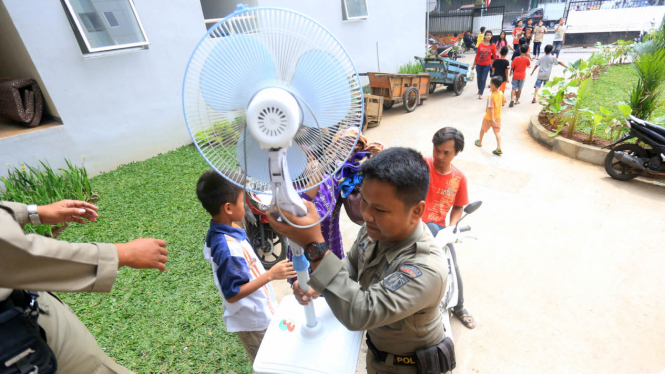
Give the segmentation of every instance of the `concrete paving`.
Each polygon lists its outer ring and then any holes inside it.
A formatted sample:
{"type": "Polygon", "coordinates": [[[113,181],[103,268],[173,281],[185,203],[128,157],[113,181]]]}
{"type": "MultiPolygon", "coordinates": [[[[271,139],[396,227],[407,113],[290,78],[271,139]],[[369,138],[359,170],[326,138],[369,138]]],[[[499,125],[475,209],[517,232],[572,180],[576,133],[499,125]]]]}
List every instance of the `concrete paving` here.
{"type": "MultiPolygon", "coordinates": [[[[639,181],[621,182],[610,179],[603,168],[572,159],[550,151],[535,142],[526,131],[529,117],[539,110],[538,104],[530,104],[536,75],[527,78],[522,103],[514,108],[504,107],[502,117],[503,157],[490,154],[495,146],[493,134],[487,133],[482,149],[473,145],[479,132],[486,101],[478,99],[476,82],[470,82],[459,97],[441,87],[412,113],[406,113],[400,104],[385,112],[380,127],[367,130],[366,137],[394,146],[412,147],[429,156],[432,150],[431,137],[440,127],[453,126],[465,133],[466,147],[453,163],[468,177],[470,201],[483,200],[483,206],[463,222],[472,226],[471,234],[479,239],[458,244],[457,255],[464,284],[465,306],[476,319],[477,327],[473,330],[465,329],[458,320],[453,321],[458,373],[661,373],[665,367],[665,317],[665,250],[665,187],[639,181]]],[[[359,228],[343,215],[342,230],[345,248],[349,249],[359,228]]],[[[561,60],[574,60],[586,56],[582,53],[567,54],[565,49],[561,60]]],[[[358,373],[364,373],[364,355],[362,351],[358,373]]],[[[276,286],[280,294],[289,293],[288,287],[276,286]]],[[[554,69],[554,75],[563,75],[561,66],[554,69]]],[[[472,54],[467,54],[463,62],[472,62],[472,54]]]]}

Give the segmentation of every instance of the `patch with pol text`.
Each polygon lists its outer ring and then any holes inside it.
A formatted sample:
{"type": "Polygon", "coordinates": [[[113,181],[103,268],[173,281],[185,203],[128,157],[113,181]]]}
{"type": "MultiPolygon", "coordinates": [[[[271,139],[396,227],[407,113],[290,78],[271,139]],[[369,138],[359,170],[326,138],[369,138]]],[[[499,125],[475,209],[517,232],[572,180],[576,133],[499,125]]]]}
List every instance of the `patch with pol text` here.
{"type": "Polygon", "coordinates": [[[383,279],[382,284],[385,288],[394,292],[396,291],[405,284],[406,284],[410,281],[406,276],[401,273],[394,273],[383,279]]]}
{"type": "Polygon", "coordinates": [[[402,265],[399,270],[403,273],[412,278],[416,278],[422,275],[422,271],[417,267],[415,265],[405,264],[407,265],[402,265]]]}

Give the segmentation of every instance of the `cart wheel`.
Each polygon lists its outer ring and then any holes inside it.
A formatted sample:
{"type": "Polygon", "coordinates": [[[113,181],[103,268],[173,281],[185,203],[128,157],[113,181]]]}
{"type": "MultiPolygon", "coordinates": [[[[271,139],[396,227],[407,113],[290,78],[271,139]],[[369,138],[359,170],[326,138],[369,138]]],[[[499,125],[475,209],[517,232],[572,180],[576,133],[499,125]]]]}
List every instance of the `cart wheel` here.
{"type": "Polygon", "coordinates": [[[416,108],[420,99],[419,92],[417,87],[409,87],[404,94],[403,99],[404,107],[407,112],[413,112],[416,108]]]}
{"type": "Polygon", "coordinates": [[[389,109],[393,106],[395,101],[393,100],[385,100],[383,104],[383,108],[387,110],[388,109],[389,109]]]}
{"type": "Polygon", "coordinates": [[[436,83],[430,83],[429,88],[429,93],[431,94],[435,91],[436,87],[436,83]]]}
{"type": "Polygon", "coordinates": [[[455,78],[453,84],[455,96],[460,96],[465,86],[464,77],[462,74],[458,74],[455,78]]]}

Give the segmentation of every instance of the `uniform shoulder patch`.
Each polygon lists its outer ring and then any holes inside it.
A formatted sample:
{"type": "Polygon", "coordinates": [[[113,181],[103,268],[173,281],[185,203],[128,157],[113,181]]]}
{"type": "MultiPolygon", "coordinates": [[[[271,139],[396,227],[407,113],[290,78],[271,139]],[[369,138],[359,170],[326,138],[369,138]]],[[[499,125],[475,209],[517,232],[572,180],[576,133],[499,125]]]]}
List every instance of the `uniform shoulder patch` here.
{"type": "Polygon", "coordinates": [[[414,265],[409,264],[405,264],[400,266],[399,270],[403,273],[412,278],[416,278],[422,275],[422,271],[417,267],[414,265]]]}
{"type": "Polygon", "coordinates": [[[394,292],[396,291],[405,284],[409,282],[409,280],[406,276],[401,273],[397,272],[389,275],[389,276],[382,280],[382,284],[385,288],[394,292]]]}

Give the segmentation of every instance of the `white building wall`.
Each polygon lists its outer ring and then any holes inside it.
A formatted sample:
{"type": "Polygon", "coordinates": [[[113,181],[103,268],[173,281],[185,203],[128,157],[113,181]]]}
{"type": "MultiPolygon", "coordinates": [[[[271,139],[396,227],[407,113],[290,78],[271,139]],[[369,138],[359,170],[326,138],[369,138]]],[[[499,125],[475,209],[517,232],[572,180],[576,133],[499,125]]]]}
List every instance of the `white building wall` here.
{"type": "MultiPolygon", "coordinates": [[[[148,50],[90,58],[84,58],[60,1],[46,0],[2,0],[64,124],[60,126],[0,139],[0,175],[6,175],[6,162],[13,166],[25,163],[35,165],[40,160],[48,160],[53,167],[63,166],[65,157],[79,164],[85,154],[85,165],[92,174],[114,169],[121,164],[146,159],[191,142],[182,113],[181,96],[182,83],[187,62],[197,43],[206,32],[199,0],[168,1],[168,6],[161,0],[147,0],[135,1],[136,8],[151,44],[148,50]]],[[[10,49],[1,53],[12,53],[10,49]]]]}
{"type": "MultiPolygon", "coordinates": [[[[400,65],[413,61],[413,56],[423,56],[425,51],[425,27],[426,1],[384,0],[367,0],[369,17],[363,20],[351,21],[342,21],[342,0],[258,0],[259,6],[287,8],[301,13],[320,23],[330,31],[342,44],[349,54],[359,73],[379,71],[379,62],[381,72],[397,73],[400,65]],[[377,41],[378,42],[379,58],[377,62],[377,41]]],[[[363,84],[368,83],[365,77],[363,84]]]]}

